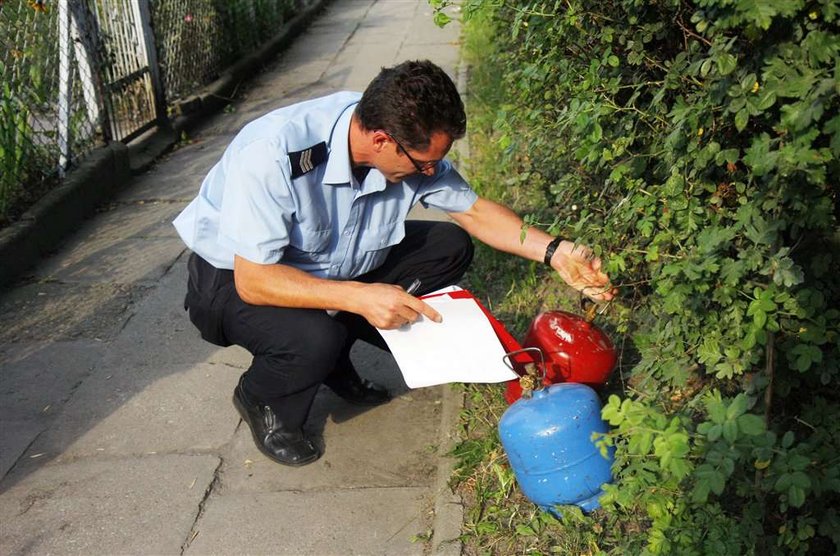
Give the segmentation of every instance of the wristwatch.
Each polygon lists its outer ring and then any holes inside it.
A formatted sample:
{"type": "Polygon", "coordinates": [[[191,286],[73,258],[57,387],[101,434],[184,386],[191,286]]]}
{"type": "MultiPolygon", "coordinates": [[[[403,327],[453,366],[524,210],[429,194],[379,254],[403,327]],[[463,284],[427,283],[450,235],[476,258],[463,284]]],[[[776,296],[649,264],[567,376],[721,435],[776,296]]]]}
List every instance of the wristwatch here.
{"type": "Polygon", "coordinates": [[[561,237],[555,237],[547,246],[544,257],[544,262],[546,265],[551,266],[551,260],[559,244],[561,243],[562,239],[561,237]]]}

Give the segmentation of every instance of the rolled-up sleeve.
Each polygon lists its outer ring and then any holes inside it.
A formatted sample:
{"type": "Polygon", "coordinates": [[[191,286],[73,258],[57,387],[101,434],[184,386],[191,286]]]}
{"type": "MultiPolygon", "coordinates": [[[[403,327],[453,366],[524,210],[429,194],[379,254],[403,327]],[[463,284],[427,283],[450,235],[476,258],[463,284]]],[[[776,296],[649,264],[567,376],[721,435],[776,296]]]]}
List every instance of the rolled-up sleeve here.
{"type": "Polygon", "coordinates": [[[260,140],[245,145],[235,153],[226,154],[224,196],[222,200],[218,242],[246,260],[259,264],[271,264],[280,261],[288,242],[295,208],[295,199],[290,187],[289,170],[282,160],[278,160],[275,153],[285,151],[265,140],[260,140]]]}
{"type": "Polygon", "coordinates": [[[427,208],[432,207],[447,212],[462,212],[468,210],[476,201],[478,197],[467,182],[454,168],[448,160],[443,160],[439,164],[435,175],[429,178],[425,178],[418,191],[421,203],[427,208]]]}

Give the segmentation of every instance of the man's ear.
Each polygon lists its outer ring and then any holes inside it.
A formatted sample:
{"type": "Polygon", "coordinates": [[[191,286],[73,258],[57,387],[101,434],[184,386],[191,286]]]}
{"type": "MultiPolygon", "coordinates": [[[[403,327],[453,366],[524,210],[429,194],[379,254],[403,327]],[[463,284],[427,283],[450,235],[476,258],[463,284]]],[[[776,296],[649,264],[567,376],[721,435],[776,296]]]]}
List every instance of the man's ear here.
{"type": "Polygon", "coordinates": [[[374,130],[371,135],[371,144],[375,152],[379,153],[391,143],[392,141],[388,134],[381,130],[374,130]]]}

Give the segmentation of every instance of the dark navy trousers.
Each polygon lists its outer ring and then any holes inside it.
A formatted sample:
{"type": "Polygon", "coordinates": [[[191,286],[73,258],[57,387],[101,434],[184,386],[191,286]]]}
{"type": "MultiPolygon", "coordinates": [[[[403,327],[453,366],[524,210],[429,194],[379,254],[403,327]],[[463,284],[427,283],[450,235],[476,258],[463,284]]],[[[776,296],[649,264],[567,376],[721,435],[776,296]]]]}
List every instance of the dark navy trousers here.
{"type": "MultiPolygon", "coordinates": [[[[331,373],[354,372],[348,355],[357,338],[387,350],[379,333],[360,315],[344,312],[331,317],[322,309],[303,309],[253,305],[243,302],[235,290],[232,271],[217,269],[193,253],[188,262],[189,278],[185,307],[189,310],[190,318],[205,340],[221,346],[238,344],[253,354],[252,364],[243,376],[242,386],[248,396],[268,404],[285,427],[294,428],[302,426],[307,417],[319,386],[331,373]]],[[[459,282],[473,257],[473,244],[468,234],[450,222],[407,221],[405,238],[392,249],[381,267],[353,279],[361,282],[397,284],[405,288],[416,278],[422,281],[419,295],[459,282]]]]}

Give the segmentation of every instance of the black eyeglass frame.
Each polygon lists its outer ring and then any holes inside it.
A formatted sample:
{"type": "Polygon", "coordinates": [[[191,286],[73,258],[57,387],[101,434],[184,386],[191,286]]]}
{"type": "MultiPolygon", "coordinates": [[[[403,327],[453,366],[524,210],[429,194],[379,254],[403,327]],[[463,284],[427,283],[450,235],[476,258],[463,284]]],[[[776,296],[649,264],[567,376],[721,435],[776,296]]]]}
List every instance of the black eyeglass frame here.
{"type": "Polygon", "coordinates": [[[411,162],[419,173],[424,173],[437,165],[440,160],[428,161],[422,163],[413,158],[407,150],[398,139],[397,139],[390,133],[384,130],[382,130],[388,137],[392,139],[403,153],[411,162]]]}

